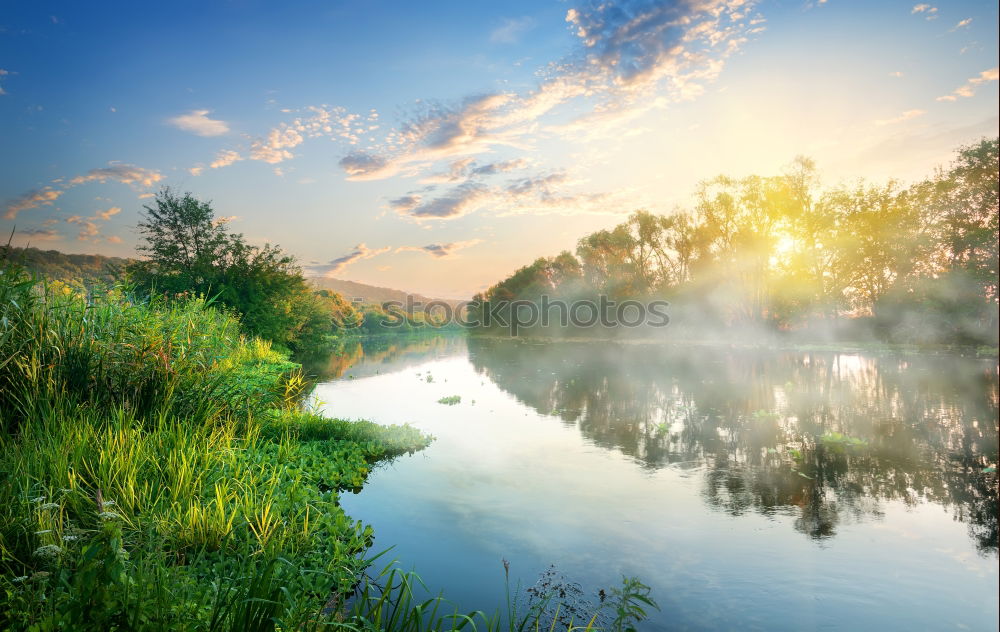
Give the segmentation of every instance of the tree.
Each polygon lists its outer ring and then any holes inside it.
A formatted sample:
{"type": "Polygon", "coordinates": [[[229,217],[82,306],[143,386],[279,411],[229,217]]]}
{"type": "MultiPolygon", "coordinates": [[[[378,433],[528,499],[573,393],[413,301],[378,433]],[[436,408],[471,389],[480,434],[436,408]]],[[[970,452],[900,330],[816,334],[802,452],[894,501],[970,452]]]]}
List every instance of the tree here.
{"type": "Polygon", "coordinates": [[[293,257],[274,245],[256,246],[247,243],[242,234],[228,232],[225,222],[216,219],[211,204],[196,199],[189,193],[179,195],[164,187],[156,196],[152,205],[147,205],[137,229],[145,241],[136,248],[146,258],[128,265],[127,272],[130,280],[136,287],[149,293],[172,297],[191,295],[208,297],[239,315],[247,331],[294,350],[299,350],[319,343],[332,332],[334,313],[341,308],[316,295],[308,285],[293,257]]]}

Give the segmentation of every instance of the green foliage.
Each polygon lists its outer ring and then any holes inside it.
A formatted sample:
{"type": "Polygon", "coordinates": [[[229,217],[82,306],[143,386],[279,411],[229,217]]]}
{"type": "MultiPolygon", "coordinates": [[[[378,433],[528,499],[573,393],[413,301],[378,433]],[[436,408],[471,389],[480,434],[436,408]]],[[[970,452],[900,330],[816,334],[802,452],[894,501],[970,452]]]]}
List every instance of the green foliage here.
{"type": "Polygon", "coordinates": [[[342,306],[332,304],[329,297],[318,296],[308,285],[294,259],[279,248],[270,244],[260,247],[248,244],[241,234],[228,232],[225,221],[217,219],[210,205],[195,198],[190,194],[178,195],[166,187],[157,194],[154,204],[145,206],[145,214],[138,228],[145,241],[137,248],[147,259],[131,262],[127,268],[129,282],[149,296],[185,297],[190,296],[208,297],[237,314],[248,332],[295,351],[320,345],[333,333],[334,319],[341,316],[342,306]]]}
{"type": "Polygon", "coordinates": [[[443,397],[436,402],[438,403],[451,406],[459,404],[461,401],[461,397],[457,395],[443,397]]]}
{"type": "Polygon", "coordinates": [[[359,489],[375,461],[423,448],[429,440],[414,429],[334,420],[296,411],[295,403],[307,389],[298,368],[260,339],[242,337],[235,319],[198,299],[134,301],[117,290],[88,297],[61,283],[37,284],[19,267],[3,260],[0,264],[0,594],[0,628],[28,630],[265,630],[299,628],[330,620],[319,612],[331,593],[348,594],[367,562],[360,556],[372,543],[372,530],[347,516],[338,504],[339,491],[359,489]]]}

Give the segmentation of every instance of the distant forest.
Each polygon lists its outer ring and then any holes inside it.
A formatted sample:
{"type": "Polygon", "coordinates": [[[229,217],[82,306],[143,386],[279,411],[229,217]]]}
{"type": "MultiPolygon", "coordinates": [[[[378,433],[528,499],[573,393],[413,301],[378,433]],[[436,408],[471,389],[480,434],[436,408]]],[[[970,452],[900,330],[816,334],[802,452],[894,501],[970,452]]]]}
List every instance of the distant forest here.
{"type": "Polygon", "coordinates": [[[743,336],[743,332],[791,332],[826,339],[949,344],[996,345],[998,326],[998,138],[960,148],[953,163],[916,184],[855,182],[821,190],[815,163],[800,156],[781,176],[716,177],[698,185],[694,206],[664,216],[637,210],[621,225],[580,238],[576,251],[538,259],[473,298],[479,309],[520,300],[540,304],[542,296],[570,301],[605,296],[614,299],[662,299],[671,302],[669,335],[708,338],[718,334],[743,336]]]}
{"type": "Polygon", "coordinates": [[[10,255],[11,259],[19,262],[30,272],[45,278],[66,281],[80,281],[89,286],[97,283],[112,285],[122,280],[125,269],[131,259],[93,254],[68,254],[53,250],[41,250],[34,247],[20,248],[12,247],[10,255]]]}

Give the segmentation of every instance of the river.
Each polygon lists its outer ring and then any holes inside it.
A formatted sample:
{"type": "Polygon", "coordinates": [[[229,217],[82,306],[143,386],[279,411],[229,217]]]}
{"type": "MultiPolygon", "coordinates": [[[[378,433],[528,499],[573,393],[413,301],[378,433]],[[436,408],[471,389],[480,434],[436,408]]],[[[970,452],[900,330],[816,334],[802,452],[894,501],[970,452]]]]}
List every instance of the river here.
{"type": "Polygon", "coordinates": [[[528,588],[547,572],[550,581],[578,584],[584,598],[617,585],[623,575],[640,577],[661,606],[639,630],[996,629],[998,619],[997,478],[998,362],[948,356],[772,351],[733,348],[602,343],[536,343],[444,337],[359,342],[329,361],[314,396],[328,415],[387,423],[409,423],[436,437],[430,448],[375,470],[360,494],[343,494],[342,503],[349,514],[375,527],[375,548],[420,574],[432,594],[441,591],[464,610],[496,610],[504,596],[503,558],[509,561],[512,581],[528,588]],[[456,405],[438,403],[451,395],[462,398],[456,405]]]}

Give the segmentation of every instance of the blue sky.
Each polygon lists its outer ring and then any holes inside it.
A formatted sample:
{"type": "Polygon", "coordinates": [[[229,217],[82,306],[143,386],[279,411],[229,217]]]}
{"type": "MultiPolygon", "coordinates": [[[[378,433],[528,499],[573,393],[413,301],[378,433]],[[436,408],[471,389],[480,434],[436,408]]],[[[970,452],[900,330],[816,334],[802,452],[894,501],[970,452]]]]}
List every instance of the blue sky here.
{"type": "Polygon", "coordinates": [[[149,195],[165,184],[212,201],[217,213],[253,241],[277,243],[297,257],[309,272],[462,299],[539,256],[570,248],[587,232],[616,224],[637,207],[665,213],[688,203],[698,181],[719,174],[776,174],[799,153],[815,158],[828,185],[856,178],[916,180],[948,160],[956,146],[998,133],[997,3],[700,0],[645,2],[344,2],[0,3],[0,139],[5,163],[0,175],[0,228],[37,247],[128,256],[134,252],[136,223],[149,195]]]}

